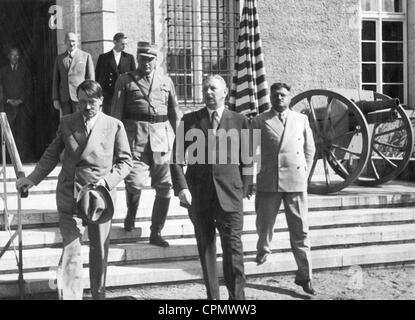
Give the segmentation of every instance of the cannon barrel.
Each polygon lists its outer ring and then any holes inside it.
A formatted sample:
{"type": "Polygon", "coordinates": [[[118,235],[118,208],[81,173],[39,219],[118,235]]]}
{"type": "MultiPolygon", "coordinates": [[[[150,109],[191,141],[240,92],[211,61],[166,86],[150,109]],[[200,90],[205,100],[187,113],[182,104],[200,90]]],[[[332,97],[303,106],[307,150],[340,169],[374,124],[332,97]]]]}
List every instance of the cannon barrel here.
{"type": "Polygon", "coordinates": [[[385,109],[389,109],[398,107],[400,104],[400,102],[398,98],[393,99],[378,101],[360,101],[354,102],[363,113],[368,113],[385,109]]]}

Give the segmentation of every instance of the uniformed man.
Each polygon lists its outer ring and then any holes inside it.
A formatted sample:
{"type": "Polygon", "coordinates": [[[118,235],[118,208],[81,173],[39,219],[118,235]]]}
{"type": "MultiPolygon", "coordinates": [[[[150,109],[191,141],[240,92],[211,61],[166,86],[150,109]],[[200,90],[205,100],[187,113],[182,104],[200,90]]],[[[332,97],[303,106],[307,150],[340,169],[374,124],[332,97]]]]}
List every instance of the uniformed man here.
{"type": "Polygon", "coordinates": [[[163,247],[168,247],[169,243],[160,236],[166,219],[170,201],[172,184],[169,167],[170,156],[174,140],[174,134],[173,127],[176,126],[178,107],[173,83],[171,78],[156,70],[156,63],[157,51],[155,46],[147,42],[138,42],[137,53],[137,70],[121,75],[116,82],[110,115],[122,120],[127,132],[134,162],[132,170],[125,180],[126,188],[127,213],[124,223],[125,231],[133,230],[141,193],[149,173],[151,178],[151,186],[156,190],[156,197],[153,205],[150,240],[151,244],[163,247]]]}
{"type": "Polygon", "coordinates": [[[122,33],[116,33],[113,38],[114,46],[112,50],[99,56],[96,67],[95,74],[95,78],[102,86],[104,96],[103,107],[103,112],[108,114],[110,109],[114,91],[114,87],[119,75],[127,72],[134,71],[136,68],[134,56],[123,51],[127,45],[127,37],[122,33]]]}

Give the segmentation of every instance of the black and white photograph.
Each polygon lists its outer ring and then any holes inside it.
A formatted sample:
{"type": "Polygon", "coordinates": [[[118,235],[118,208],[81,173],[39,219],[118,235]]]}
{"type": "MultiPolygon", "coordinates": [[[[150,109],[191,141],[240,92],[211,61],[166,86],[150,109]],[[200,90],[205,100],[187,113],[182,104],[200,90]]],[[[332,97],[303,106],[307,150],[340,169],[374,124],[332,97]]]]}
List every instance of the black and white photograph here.
{"type": "Polygon", "coordinates": [[[415,300],[415,0],[0,0],[0,300],[132,300],[151,303],[152,319],[240,315],[253,317],[267,313],[260,301],[281,300],[415,300]]]}

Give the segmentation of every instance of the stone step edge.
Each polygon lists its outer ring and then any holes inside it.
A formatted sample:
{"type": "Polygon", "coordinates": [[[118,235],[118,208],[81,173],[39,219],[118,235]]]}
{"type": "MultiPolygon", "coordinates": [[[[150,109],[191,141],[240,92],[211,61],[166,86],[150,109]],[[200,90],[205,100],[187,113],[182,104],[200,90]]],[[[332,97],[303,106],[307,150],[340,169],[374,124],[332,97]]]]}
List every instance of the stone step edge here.
{"type": "MultiPolygon", "coordinates": [[[[415,243],[415,226],[412,226],[398,232],[392,228],[375,228],[362,230],[359,228],[353,228],[344,232],[342,237],[338,237],[337,232],[323,231],[317,232],[311,237],[312,241],[312,251],[327,248],[359,247],[367,245],[381,245],[403,243],[415,243]]],[[[114,265],[138,263],[145,264],[160,261],[169,261],[186,260],[197,257],[198,253],[195,239],[180,239],[170,242],[171,247],[167,249],[160,248],[141,242],[127,244],[111,245],[109,255],[109,264],[114,265]]],[[[61,248],[44,248],[28,250],[27,252],[30,256],[24,254],[24,261],[23,266],[28,273],[37,270],[43,270],[54,266],[58,263],[62,250],[61,248]],[[42,252],[45,260],[39,260],[39,257],[42,252]],[[38,266],[34,266],[37,262],[38,266]]],[[[279,252],[290,251],[289,234],[286,232],[275,237],[271,245],[273,252],[279,252]]],[[[243,236],[244,250],[245,255],[256,252],[257,234],[248,234],[243,236]]],[[[9,273],[16,269],[16,263],[13,251],[8,253],[2,257],[4,263],[0,274],[9,273]]],[[[85,244],[83,250],[84,265],[88,265],[88,257],[89,247],[85,244]]],[[[220,239],[217,239],[217,253],[221,255],[220,239]]]]}
{"type": "MultiPolygon", "coordinates": [[[[107,288],[117,288],[153,284],[167,284],[177,282],[199,280],[203,278],[199,260],[190,260],[171,263],[160,263],[144,266],[137,265],[119,266],[109,266],[107,274],[107,288]]],[[[312,252],[312,261],[314,270],[354,266],[358,269],[358,265],[413,262],[415,258],[415,244],[400,244],[396,245],[338,249],[329,249],[312,252]]],[[[267,275],[295,271],[296,265],[291,252],[272,254],[264,265],[258,266],[254,261],[255,255],[246,257],[244,262],[246,275],[251,276],[267,275]]],[[[31,294],[51,292],[56,291],[56,271],[51,271],[33,273],[25,278],[25,294],[31,294]]],[[[18,291],[17,278],[17,274],[13,274],[6,277],[0,275],[0,298],[17,297],[18,291]]],[[[88,269],[84,268],[84,288],[89,289],[88,269]]],[[[223,277],[221,259],[217,259],[219,277],[223,277]]]]}

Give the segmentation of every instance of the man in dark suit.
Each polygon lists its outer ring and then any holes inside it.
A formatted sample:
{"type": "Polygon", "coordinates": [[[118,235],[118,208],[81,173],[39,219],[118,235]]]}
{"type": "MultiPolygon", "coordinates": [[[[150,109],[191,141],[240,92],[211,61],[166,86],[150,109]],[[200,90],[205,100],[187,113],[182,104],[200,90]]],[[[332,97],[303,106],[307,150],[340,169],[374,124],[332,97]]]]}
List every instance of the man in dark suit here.
{"type": "MultiPolygon", "coordinates": [[[[61,152],[65,149],[62,164],[62,168],[58,178],[56,193],[56,199],[59,216],[59,225],[63,243],[62,275],[63,285],[63,299],[82,299],[82,269],[81,240],[84,229],[82,221],[79,217],[75,204],[75,200],[80,190],[90,183],[104,186],[111,191],[111,197],[115,196],[115,188],[129,172],[132,166],[131,155],[126,132],[122,123],[118,120],[101,113],[102,97],[102,89],[97,82],[88,79],[78,87],[78,95],[81,111],[65,116],[61,120],[56,137],[47,149],[31,174],[26,178],[19,178],[16,185],[19,190],[24,190],[40,183],[55,167],[59,161],[61,152]]],[[[107,262],[111,225],[111,220],[100,224],[88,225],[88,234],[90,242],[90,252],[89,257],[91,290],[94,299],[105,299],[105,283],[107,262]]]]}
{"type": "Polygon", "coordinates": [[[96,67],[95,74],[95,79],[101,84],[104,93],[103,112],[109,114],[116,81],[121,74],[128,72],[135,71],[136,67],[134,56],[123,51],[127,44],[127,37],[122,33],[116,33],[113,38],[114,48],[110,51],[99,56],[96,67]]]}
{"type": "Polygon", "coordinates": [[[78,39],[75,33],[70,32],[65,35],[65,43],[68,50],[56,57],[53,74],[52,95],[53,102],[55,109],[60,110],[61,116],[76,112],[78,107],[77,88],[83,81],[89,79],[94,80],[95,78],[93,61],[90,54],[77,48],[78,43],[78,39]]]}
{"type": "Polygon", "coordinates": [[[11,48],[8,55],[9,60],[9,64],[0,69],[0,84],[3,94],[3,100],[0,104],[2,106],[0,111],[6,113],[18,150],[20,157],[23,162],[28,162],[33,161],[34,129],[33,111],[31,103],[32,83],[31,75],[27,67],[21,62],[19,49],[15,48],[11,48]]]}
{"type": "Polygon", "coordinates": [[[314,140],[307,116],[293,111],[288,108],[290,103],[290,86],[284,83],[276,83],[271,86],[271,97],[272,109],[259,115],[252,120],[252,129],[261,130],[261,140],[254,143],[255,146],[260,145],[261,161],[261,168],[258,173],[257,178],[256,212],[257,216],[256,224],[258,233],[257,252],[256,260],[259,265],[264,263],[271,252],[270,243],[272,239],[276,217],[282,201],[284,202],[285,214],[290,236],[290,242],[298,269],[295,280],[296,284],[302,286],[304,291],[311,294],[315,293],[311,283],[312,272],[308,231],[307,179],[314,158],[315,150],[314,140]]]}
{"type": "Polygon", "coordinates": [[[184,115],[176,133],[174,162],[171,166],[171,173],[175,195],[179,196],[181,204],[188,207],[190,218],[194,226],[198,248],[208,299],[220,299],[219,291],[216,256],[216,227],[219,231],[223,253],[223,272],[230,299],[242,300],[246,297],[244,293],[245,279],[243,257],[243,248],[241,240],[243,225],[243,197],[247,195],[250,178],[247,171],[251,165],[243,162],[243,153],[248,151],[246,135],[249,131],[249,126],[247,118],[226,108],[224,103],[228,91],[224,79],[218,75],[211,75],[203,82],[203,93],[206,107],[198,111],[184,115]],[[185,176],[182,164],[187,149],[194,150],[188,154],[196,158],[186,160],[189,164],[185,176]],[[193,135],[193,141],[188,141],[188,135],[193,135]],[[199,148],[194,149],[195,143],[199,148]]]}

